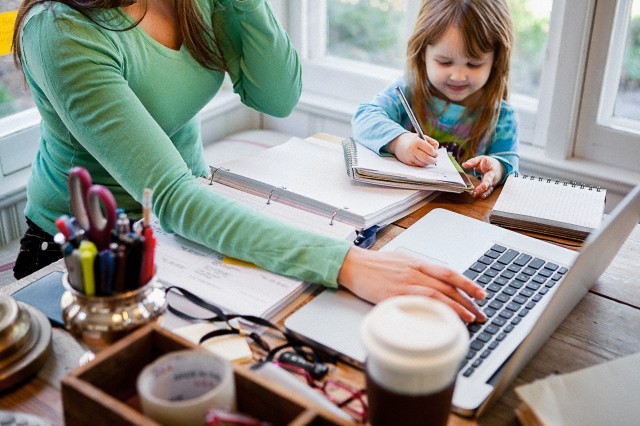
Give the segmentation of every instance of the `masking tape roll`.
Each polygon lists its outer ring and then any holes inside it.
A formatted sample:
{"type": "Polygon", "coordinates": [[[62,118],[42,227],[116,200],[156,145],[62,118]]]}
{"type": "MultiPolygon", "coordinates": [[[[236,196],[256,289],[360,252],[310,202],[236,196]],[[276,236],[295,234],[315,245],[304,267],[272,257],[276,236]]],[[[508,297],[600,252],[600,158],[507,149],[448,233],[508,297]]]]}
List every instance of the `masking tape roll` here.
{"type": "Polygon", "coordinates": [[[166,426],[179,425],[203,425],[207,410],[214,408],[235,410],[235,389],[233,368],[230,362],[223,358],[206,350],[195,349],[172,352],[162,356],[144,368],[137,379],[137,389],[144,414],[149,417],[166,426]]]}

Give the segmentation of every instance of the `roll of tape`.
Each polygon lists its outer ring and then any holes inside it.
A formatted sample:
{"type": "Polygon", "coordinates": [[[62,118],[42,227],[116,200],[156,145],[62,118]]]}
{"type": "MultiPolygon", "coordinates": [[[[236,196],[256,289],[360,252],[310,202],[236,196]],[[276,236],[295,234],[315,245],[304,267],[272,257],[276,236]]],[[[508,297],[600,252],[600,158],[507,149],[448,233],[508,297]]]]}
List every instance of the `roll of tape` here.
{"type": "Polygon", "coordinates": [[[162,356],[144,368],[137,379],[137,389],[144,414],[149,417],[166,426],[179,425],[203,425],[206,411],[212,408],[235,410],[235,389],[233,368],[230,362],[223,358],[206,350],[191,349],[172,352],[162,356]]]}

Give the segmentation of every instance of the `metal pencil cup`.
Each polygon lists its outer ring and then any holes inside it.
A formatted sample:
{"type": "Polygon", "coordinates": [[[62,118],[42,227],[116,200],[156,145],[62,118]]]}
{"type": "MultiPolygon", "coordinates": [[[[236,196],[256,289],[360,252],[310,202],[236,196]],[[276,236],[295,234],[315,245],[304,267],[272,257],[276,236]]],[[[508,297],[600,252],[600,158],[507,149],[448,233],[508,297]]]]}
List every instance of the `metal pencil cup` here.
{"type": "Polygon", "coordinates": [[[156,320],[166,309],[166,297],[162,285],[158,283],[155,274],[146,285],[134,290],[110,296],[88,296],[71,287],[69,283],[66,271],[63,276],[63,285],[65,289],[61,299],[62,314],[66,329],[93,352],[97,352],[139,327],[156,320]]]}

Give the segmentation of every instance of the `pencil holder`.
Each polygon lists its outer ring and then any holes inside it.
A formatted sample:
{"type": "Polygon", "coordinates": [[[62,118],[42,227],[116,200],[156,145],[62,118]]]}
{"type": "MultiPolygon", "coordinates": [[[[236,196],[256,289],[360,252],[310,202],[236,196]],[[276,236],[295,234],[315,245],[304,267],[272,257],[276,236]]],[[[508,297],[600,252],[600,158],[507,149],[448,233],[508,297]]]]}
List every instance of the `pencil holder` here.
{"type": "Polygon", "coordinates": [[[62,314],[66,329],[80,341],[95,353],[104,348],[139,327],[156,320],[166,309],[166,297],[162,285],[158,283],[155,274],[146,285],[131,291],[110,296],[88,296],[74,289],[68,282],[68,276],[65,271],[62,279],[65,290],[61,299],[62,314]]]}

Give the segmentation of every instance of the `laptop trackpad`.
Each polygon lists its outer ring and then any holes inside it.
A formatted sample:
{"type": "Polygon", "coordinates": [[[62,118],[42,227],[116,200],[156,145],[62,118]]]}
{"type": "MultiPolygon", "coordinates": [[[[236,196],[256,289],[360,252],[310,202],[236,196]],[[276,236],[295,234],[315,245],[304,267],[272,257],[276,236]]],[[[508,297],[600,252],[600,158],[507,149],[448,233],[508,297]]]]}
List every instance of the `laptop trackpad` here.
{"type": "Polygon", "coordinates": [[[448,266],[447,262],[441,259],[435,258],[427,255],[402,246],[396,247],[394,251],[400,252],[422,260],[444,266],[448,266]]]}

